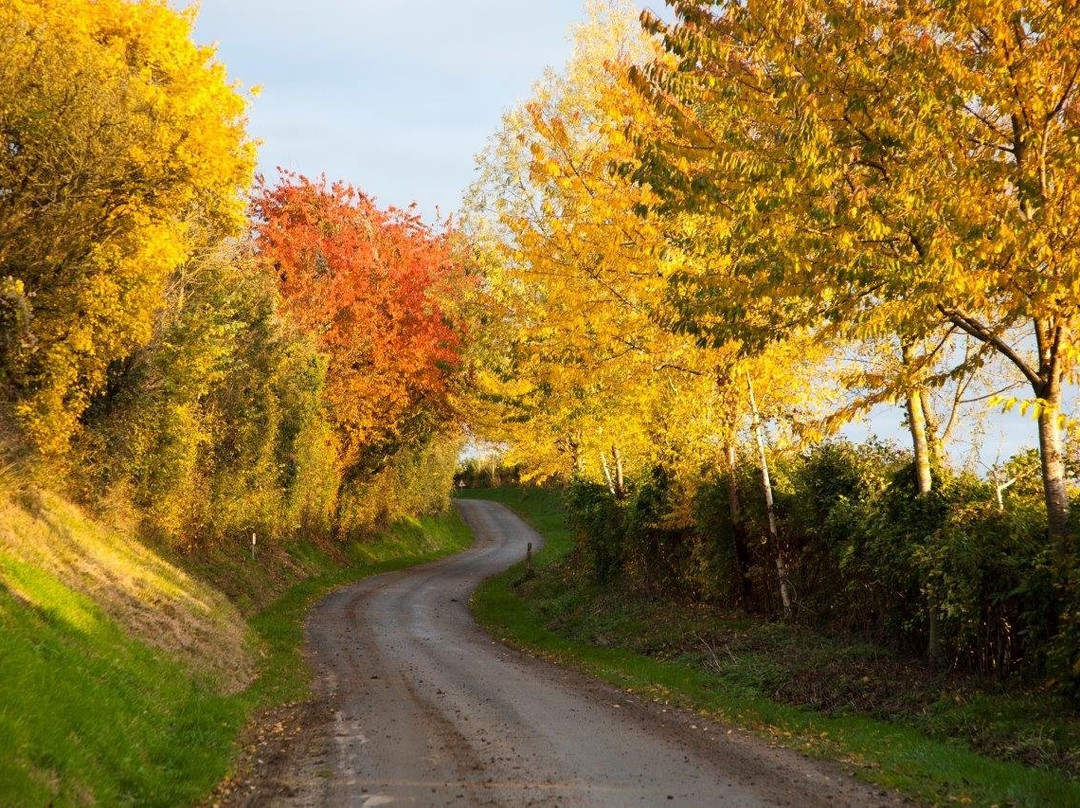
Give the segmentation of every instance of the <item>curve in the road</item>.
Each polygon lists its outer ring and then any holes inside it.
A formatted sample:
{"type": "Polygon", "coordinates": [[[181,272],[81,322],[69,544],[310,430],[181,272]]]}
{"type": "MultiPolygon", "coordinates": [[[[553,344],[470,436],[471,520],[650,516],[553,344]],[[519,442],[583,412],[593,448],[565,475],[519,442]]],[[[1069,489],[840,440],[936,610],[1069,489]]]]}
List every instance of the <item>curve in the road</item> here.
{"type": "Polygon", "coordinates": [[[894,798],[848,778],[835,768],[811,761],[691,715],[636,700],[615,689],[501,646],[476,625],[468,610],[469,593],[481,581],[523,558],[527,541],[539,547],[540,537],[513,513],[497,503],[463,500],[457,504],[477,543],[463,554],[425,566],[362,581],[324,598],[309,615],[307,633],[320,717],[243,800],[248,803],[305,806],[447,805],[732,805],[858,806],[895,804],[894,798]]]}

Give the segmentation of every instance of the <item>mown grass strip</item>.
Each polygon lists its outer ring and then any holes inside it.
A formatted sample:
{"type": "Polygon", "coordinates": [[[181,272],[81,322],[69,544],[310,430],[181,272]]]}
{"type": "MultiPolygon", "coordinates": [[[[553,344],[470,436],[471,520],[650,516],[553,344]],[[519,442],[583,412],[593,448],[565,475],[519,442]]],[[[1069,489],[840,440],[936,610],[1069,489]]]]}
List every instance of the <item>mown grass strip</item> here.
{"type": "MultiPolygon", "coordinates": [[[[562,636],[548,629],[544,611],[550,612],[558,598],[588,597],[581,593],[557,593],[557,582],[546,585],[547,604],[521,597],[511,584],[522,576],[520,566],[485,582],[474,594],[471,605],[479,621],[502,640],[559,663],[569,665],[638,695],[695,710],[763,735],[812,756],[841,761],[860,779],[892,789],[929,804],[969,804],[991,806],[1080,806],[1080,785],[1058,772],[1029,768],[1014,762],[994,760],[975,753],[961,742],[930,738],[913,728],[857,715],[833,716],[780,704],[747,687],[732,687],[730,683],[676,660],[661,661],[616,647],[599,647],[562,636]]],[[[545,537],[545,546],[536,559],[538,570],[558,563],[574,546],[557,491],[508,489],[464,491],[464,496],[499,501],[516,510],[545,537]]]]}

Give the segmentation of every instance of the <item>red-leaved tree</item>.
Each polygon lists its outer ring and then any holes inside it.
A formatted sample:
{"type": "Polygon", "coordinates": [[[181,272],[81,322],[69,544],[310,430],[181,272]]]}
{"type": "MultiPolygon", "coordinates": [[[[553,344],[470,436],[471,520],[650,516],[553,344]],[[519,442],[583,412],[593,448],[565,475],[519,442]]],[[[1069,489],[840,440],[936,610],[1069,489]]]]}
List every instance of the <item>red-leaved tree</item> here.
{"type": "Polygon", "coordinates": [[[411,437],[403,432],[429,429],[448,417],[450,385],[461,364],[462,325],[459,302],[468,280],[466,271],[453,255],[451,231],[436,232],[410,210],[379,209],[367,195],[347,183],[312,180],[293,172],[282,172],[282,179],[272,187],[261,181],[252,205],[256,242],[262,258],[278,277],[283,298],[299,326],[316,334],[330,359],[327,401],[343,443],[345,466],[355,464],[367,448],[411,437]]]}

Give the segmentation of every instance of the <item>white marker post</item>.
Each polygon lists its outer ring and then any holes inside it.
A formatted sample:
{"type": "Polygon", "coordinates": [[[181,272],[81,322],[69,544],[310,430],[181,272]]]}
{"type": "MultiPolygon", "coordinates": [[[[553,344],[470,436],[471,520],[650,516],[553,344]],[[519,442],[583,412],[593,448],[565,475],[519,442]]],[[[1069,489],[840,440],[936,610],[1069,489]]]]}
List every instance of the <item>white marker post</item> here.
{"type": "Polygon", "coordinates": [[[251,548],[252,560],[255,561],[256,551],[256,541],[257,541],[255,532],[253,532],[251,538],[251,548]]]}

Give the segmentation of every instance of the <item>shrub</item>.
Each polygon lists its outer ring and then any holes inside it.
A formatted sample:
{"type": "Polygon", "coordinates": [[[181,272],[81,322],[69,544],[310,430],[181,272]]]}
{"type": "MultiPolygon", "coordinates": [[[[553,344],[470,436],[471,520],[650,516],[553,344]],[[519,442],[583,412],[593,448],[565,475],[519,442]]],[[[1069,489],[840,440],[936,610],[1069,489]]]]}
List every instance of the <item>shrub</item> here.
{"type": "MultiPolygon", "coordinates": [[[[1080,693],[1080,610],[1080,573],[1071,550],[1050,545],[1040,493],[1031,486],[1016,486],[999,508],[993,484],[963,472],[940,481],[932,492],[918,496],[910,454],[876,442],[829,441],[801,454],[774,459],[775,510],[799,619],[827,630],[855,634],[915,656],[926,654],[933,619],[941,659],[952,668],[1000,678],[1016,675],[1032,678],[1049,671],[1080,693]]],[[[692,597],[779,615],[774,549],[766,541],[766,513],[757,464],[743,461],[734,474],[742,518],[733,520],[726,475],[704,475],[688,494],[677,488],[666,470],[656,467],[619,502],[605,486],[577,480],[570,488],[567,506],[595,581],[639,585],[648,596],[692,597]],[[684,518],[684,497],[691,497],[689,525],[684,518]]],[[[1030,458],[1019,456],[1006,469],[1021,468],[1030,458]]]]}
{"type": "Polygon", "coordinates": [[[568,513],[572,527],[576,530],[580,547],[584,550],[592,578],[598,583],[609,583],[617,578],[623,570],[626,552],[625,532],[627,519],[625,503],[617,500],[605,486],[577,479],[570,484],[567,494],[568,513]]]}

